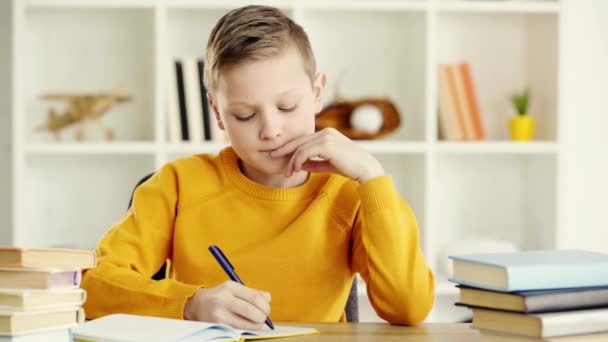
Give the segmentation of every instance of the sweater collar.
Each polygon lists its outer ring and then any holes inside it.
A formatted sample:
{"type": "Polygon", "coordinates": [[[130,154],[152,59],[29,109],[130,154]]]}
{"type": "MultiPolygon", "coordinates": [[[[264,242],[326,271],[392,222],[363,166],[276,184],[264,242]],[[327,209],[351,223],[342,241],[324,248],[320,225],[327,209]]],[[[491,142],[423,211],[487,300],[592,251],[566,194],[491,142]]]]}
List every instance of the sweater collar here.
{"type": "Polygon", "coordinates": [[[263,185],[255,182],[245,176],[241,171],[238,162],[240,159],[232,147],[226,147],[220,153],[220,160],[226,176],[229,181],[236,187],[250,196],[262,199],[279,201],[286,200],[299,200],[311,198],[318,194],[327,175],[318,173],[311,173],[305,183],[299,186],[292,188],[276,188],[263,185]]]}

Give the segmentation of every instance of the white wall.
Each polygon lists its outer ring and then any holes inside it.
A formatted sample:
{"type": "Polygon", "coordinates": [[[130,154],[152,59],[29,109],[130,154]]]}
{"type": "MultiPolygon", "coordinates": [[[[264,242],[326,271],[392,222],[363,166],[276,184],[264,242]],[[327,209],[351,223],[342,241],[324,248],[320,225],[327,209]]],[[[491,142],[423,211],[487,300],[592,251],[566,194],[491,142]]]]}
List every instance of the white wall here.
{"type": "Polygon", "coordinates": [[[12,1],[0,1],[0,245],[9,245],[11,242],[12,207],[11,202],[11,173],[12,169],[11,136],[12,132],[11,127],[11,99],[12,95],[11,88],[11,50],[11,43],[12,23],[11,19],[12,7],[11,8],[12,1]]]}
{"type": "Polygon", "coordinates": [[[561,61],[562,67],[561,112],[565,114],[562,130],[565,151],[562,163],[563,195],[561,223],[557,244],[561,248],[582,248],[608,252],[608,20],[608,0],[562,0],[564,10],[564,38],[562,46],[565,58],[561,61]]]}

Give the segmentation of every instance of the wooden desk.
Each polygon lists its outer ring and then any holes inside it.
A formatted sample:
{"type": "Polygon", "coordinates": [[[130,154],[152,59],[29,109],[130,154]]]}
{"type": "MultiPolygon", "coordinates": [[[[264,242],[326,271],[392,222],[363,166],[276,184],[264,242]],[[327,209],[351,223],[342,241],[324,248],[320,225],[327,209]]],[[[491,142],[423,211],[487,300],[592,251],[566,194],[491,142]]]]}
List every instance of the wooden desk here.
{"type": "Polygon", "coordinates": [[[469,324],[422,324],[418,326],[409,327],[405,326],[395,326],[384,323],[294,323],[278,323],[278,324],[285,325],[311,327],[320,331],[320,334],[290,338],[287,341],[300,342],[314,342],[333,341],[337,342],[356,341],[389,341],[445,342],[477,342],[482,341],[477,331],[469,327],[469,324]]]}

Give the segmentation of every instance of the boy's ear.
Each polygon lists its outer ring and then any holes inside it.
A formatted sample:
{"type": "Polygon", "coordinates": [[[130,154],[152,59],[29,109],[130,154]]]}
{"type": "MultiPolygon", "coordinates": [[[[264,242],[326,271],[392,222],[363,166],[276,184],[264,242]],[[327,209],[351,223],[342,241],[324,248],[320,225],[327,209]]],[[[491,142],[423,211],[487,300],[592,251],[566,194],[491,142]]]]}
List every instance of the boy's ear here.
{"type": "Polygon", "coordinates": [[[209,93],[207,93],[207,97],[209,105],[212,109],[218,125],[221,130],[224,130],[224,126],[216,104],[211,94],[209,93]]]}
{"type": "Polygon", "coordinates": [[[327,76],[324,72],[319,72],[315,77],[313,84],[313,90],[315,105],[315,114],[319,113],[322,109],[322,102],[321,104],[323,92],[325,88],[327,80],[327,76]]]}

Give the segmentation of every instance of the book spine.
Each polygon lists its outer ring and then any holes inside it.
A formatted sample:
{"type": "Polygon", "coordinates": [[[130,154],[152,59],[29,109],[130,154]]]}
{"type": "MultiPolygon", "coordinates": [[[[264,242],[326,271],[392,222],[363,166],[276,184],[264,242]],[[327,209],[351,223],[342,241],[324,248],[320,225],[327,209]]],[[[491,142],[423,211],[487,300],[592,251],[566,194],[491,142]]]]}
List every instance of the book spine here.
{"type": "Polygon", "coordinates": [[[175,63],[171,63],[168,69],[167,82],[167,127],[168,141],[172,143],[179,143],[181,139],[180,112],[179,97],[177,83],[177,78],[175,66],[175,63]]]}
{"type": "Polygon", "coordinates": [[[449,95],[452,105],[452,114],[454,118],[453,121],[455,121],[459,137],[458,141],[459,140],[467,140],[468,138],[465,127],[465,122],[464,115],[461,109],[461,105],[457,95],[456,84],[455,76],[452,70],[452,65],[446,65],[445,68],[446,77],[449,95]]]}
{"type": "Polygon", "coordinates": [[[462,63],[460,67],[464,82],[466,93],[470,107],[473,123],[476,138],[480,140],[486,140],[486,133],[478,100],[477,95],[474,84],[471,68],[469,63],[462,63]]]}
{"type": "Polygon", "coordinates": [[[201,96],[201,100],[202,112],[203,116],[202,119],[203,121],[204,137],[206,141],[211,141],[211,126],[209,106],[207,96],[207,90],[204,84],[204,62],[201,58],[198,61],[198,72],[201,96]]]}
{"type": "Polygon", "coordinates": [[[189,139],[188,123],[187,116],[187,111],[183,75],[183,69],[181,61],[177,60],[179,61],[175,61],[175,69],[177,85],[178,95],[179,108],[180,112],[180,121],[181,133],[182,141],[188,141],[189,139]]]}
{"type": "Polygon", "coordinates": [[[460,130],[455,106],[452,95],[450,91],[448,76],[448,65],[439,65],[439,97],[438,101],[439,105],[439,125],[441,137],[447,140],[462,140],[463,138],[460,130]]]}
{"type": "Polygon", "coordinates": [[[457,111],[462,122],[462,125],[464,129],[464,135],[467,140],[476,140],[476,134],[474,128],[473,120],[465,88],[464,80],[459,65],[450,65],[449,71],[451,74],[454,84],[454,96],[456,100],[458,108],[457,111]]]}
{"type": "Polygon", "coordinates": [[[203,125],[202,118],[203,116],[201,102],[201,93],[198,74],[198,65],[197,58],[193,56],[188,56],[183,58],[183,71],[188,121],[188,128],[191,142],[201,142],[204,140],[203,133],[203,125]]]}

